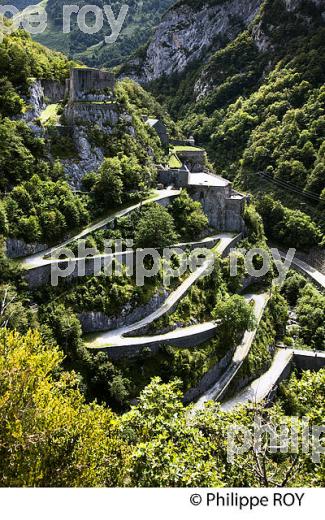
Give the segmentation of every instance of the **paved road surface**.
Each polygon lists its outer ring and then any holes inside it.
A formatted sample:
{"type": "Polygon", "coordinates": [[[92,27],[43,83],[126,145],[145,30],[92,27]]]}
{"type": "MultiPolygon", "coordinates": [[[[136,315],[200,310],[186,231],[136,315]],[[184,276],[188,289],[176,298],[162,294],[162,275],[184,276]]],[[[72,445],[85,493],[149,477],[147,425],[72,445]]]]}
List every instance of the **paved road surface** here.
{"type": "MultiPolygon", "coordinates": [[[[202,265],[189,275],[183,283],[169,296],[161,307],[139,322],[114,330],[97,334],[89,343],[86,339],[86,346],[90,348],[99,348],[123,345],[137,345],[136,338],[129,338],[122,337],[127,334],[143,328],[169,312],[180,300],[197,280],[210,268],[211,264],[214,260],[213,257],[204,261],[202,265]]],[[[191,330],[197,334],[201,326],[203,331],[205,326],[209,328],[215,324],[211,323],[206,323],[183,329],[177,329],[165,335],[154,336],[143,338],[138,338],[141,344],[157,343],[158,337],[161,342],[164,339],[178,338],[189,334],[191,330]]],[[[220,241],[216,250],[221,255],[229,245],[237,238],[227,232],[216,236],[220,241]]]]}
{"type": "Polygon", "coordinates": [[[222,404],[221,407],[224,411],[230,411],[239,405],[242,405],[250,402],[253,403],[258,403],[265,399],[270,393],[277,383],[281,375],[291,361],[294,354],[293,350],[288,350],[282,349],[277,351],[274,358],[271,366],[269,370],[259,378],[254,381],[240,392],[236,396],[222,404]]]}
{"type": "Polygon", "coordinates": [[[206,322],[204,323],[198,324],[186,327],[178,328],[167,333],[153,336],[124,337],[125,332],[123,328],[113,331],[111,336],[108,332],[103,338],[98,339],[93,342],[86,343],[86,346],[90,349],[109,349],[110,347],[123,346],[127,347],[132,346],[146,345],[146,346],[163,343],[176,342],[182,338],[193,337],[206,332],[216,330],[219,325],[215,322],[206,322]],[[119,331],[119,335],[115,334],[119,331]]]}
{"type": "MultiPolygon", "coordinates": [[[[250,350],[252,344],[255,338],[258,327],[258,326],[252,331],[246,331],[240,344],[237,348],[228,367],[224,373],[207,392],[206,391],[194,405],[194,411],[203,408],[205,403],[212,400],[218,400],[222,395],[240,369],[250,350]]],[[[269,298],[269,293],[257,294],[259,295],[252,294],[244,295],[247,301],[254,300],[254,313],[258,325],[263,315],[264,311],[269,298]]]]}
{"type": "Polygon", "coordinates": [[[126,215],[143,205],[170,197],[174,197],[180,194],[180,190],[165,189],[158,192],[152,197],[136,204],[115,212],[109,216],[87,227],[79,233],[71,237],[57,246],[35,254],[22,259],[21,262],[26,268],[31,268],[48,264],[52,262],[49,258],[57,253],[61,249],[70,245],[75,241],[86,237],[95,231],[105,228],[110,223],[116,219],[126,215]]]}

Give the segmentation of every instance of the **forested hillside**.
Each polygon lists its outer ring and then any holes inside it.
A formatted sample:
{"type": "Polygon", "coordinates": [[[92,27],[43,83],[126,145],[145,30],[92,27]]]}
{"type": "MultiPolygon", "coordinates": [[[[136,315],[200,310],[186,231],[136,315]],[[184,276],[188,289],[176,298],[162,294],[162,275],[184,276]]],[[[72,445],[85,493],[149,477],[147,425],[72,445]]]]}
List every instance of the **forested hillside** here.
{"type": "Polygon", "coordinates": [[[290,257],[289,246],[321,256],[324,244],[325,172],[325,117],[323,0],[179,0],[158,23],[170,1],[132,2],[127,28],[112,48],[99,42],[107,32],[88,37],[75,28],[69,37],[62,38],[60,13],[64,0],[47,0],[50,28],[40,39],[67,52],[69,56],[44,48],[21,29],[3,38],[0,53],[0,487],[320,487],[324,485],[325,458],[318,453],[313,429],[324,422],[325,352],[325,275],[312,264],[290,257]],[[281,431],[281,439],[272,437],[272,449],[252,449],[232,451],[244,431],[232,439],[234,424],[255,431],[257,418],[265,428],[271,424],[281,431]],[[121,65],[119,79],[107,71],[86,68],[72,59],[81,58],[88,64],[121,65]],[[284,426],[299,426],[299,447],[293,445],[295,430],[290,431],[292,453],[283,449],[284,426]]]}
{"type": "MultiPolygon", "coordinates": [[[[154,161],[163,155],[159,140],[141,118],[142,113],[160,113],[171,123],[157,102],[140,87],[129,81],[120,82],[116,89],[119,110],[127,115],[132,125],[133,136],[130,135],[130,123],[121,121],[109,138],[94,125],[88,125],[89,139],[94,147],[102,148],[104,156],[112,159],[98,173],[88,176],[88,187],[94,187],[92,195],[78,196],[72,193],[70,178],[64,168],[65,160],[69,161],[70,169],[79,163],[79,156],[71,137],[60,138],[55,130],[56,120],[51,127],[51,120],[44,128],[40,117],[32,125],[28,124],[25,117],[30,109],[30,91],[38,80],[51,79],[64,83],[72,63],[63,55],[49,50],[34,41],[22,30],[5,37],[0,48],[0,190],[4,196],[0,202],[0,233],[7,236],[19,238],[28,242],[53,243],[72,229],[82,226],[109,207],[110,202],[116,206],[141,196],[149,189],[155,176],[154,161]],[[117,192],[103,204],[103,182],[113,182],[114,173],[105,181],[108,171],[112,165],[117,179],[117,192]]],[[[63,112],[62,106],[56,110],[63,112]]]]}
{"type": "Polygon", "coordinates": [[[187,408],[182,405],[178,382],[164,384],[157,378],[142,392],[136,405],[121,418],[108,408],[95,403],[87,404],[79,391],[77,377],[62,370],[62,354],[52,345],[43,341],[38,333],[29,333],[25,336],[0,329],[0,388],[1,394],[0,413],[3,420],[0,432],[1,453],[0,464],[1,485],[8,487],[124,487],[193,487],[226,486],[265,487],[271,478],[271,486],[322,486],[323,464],[312,463],[307,454],[299,452],[299,466],[296,455],[284,454],[267,454],[263,461],[263,473],[259,472],[259,464],[251,450],[236,457],[233,464],[227,460],[227,430],[232,423],[248,425],[257,416],[263,418],[263,424],[272,421],[276,425],[288,415],[301,415],[321,426],[324,409],[322,394],[324,387],[324,369],[315,375],[307,371],[301,381],[294,376],[282,389],[283,405],[277,405],[270,410],[242,409],[233,413],[222,412],[218,405],[213,404],[190,421],[187,408]]]}
{"type": "MultiPolygon", "coordinates": [[[[289,4],[281,0],[267,0],[263,4],[255,20],[229,44],[209,55],[203,64],[188,58],[188,65],[184,72],[171,74],[167,78],[161,70],[162,77],[147,85],[150,89],[168,108],[174,116],[180,118],[180,124],[188,134],[193,133],[199,143],[206,145],[218,172],[235,181],[238,187],[256,193],[269,193],[297,214],[284,210],[290,228],[305,220],[306,226],[310,227],[303,213],[309,214],[324,231],[321,214],[324,207],[325,187],[324,148],[324,22],[322,16],[323,2],[302,2],[298,0],[289,4]]],[[[320,236],[315,229],[310,235],[309,246],[314,245],[320,241],[320,236]]],[[[266,224],[271,215],[264,212],[266,224]]],[[[294,244],[297,236],[293,236],[288,242],[294,244]]],[[[197,7],[197,3],[185,4],[197,7]]]]}
{"type": "Polygon", "coordinates": [[[28,89],[32,82],[32,78],[52,79],[63,80],[69,75],[69,60],[62,54],[54,52],[32,41],[31,37],[25,32],[20,30],[7,37],[4,37],[3,41],[0,45],[0,114],[2,117],[20,115],[26,107],[24,100],[28,94],[28,89]]]}
{"type": "MultiPolygon", "coordinates": [[[[53,49],[62,51],[75,59],[79,59],[88,65],[110,67],[123,63],[137,48],[146,43],[151,34],[152,30],[159,21],[166,9],[172,4],[174,0],[144,0],[140,2],[133,0],[128,2],[116,1],[112,4],[101,0],[92,3],[102,8],[105,5],[111,5],[116,19],[123,4],[128,5],[128,12],[122,27],[122,31],[116,42],[107,44],[103,39],[111,34],[111,29],[105,16],[102,30],[95,34],[85,34],[78,27],[76,23],[76,15],[71,16],[71,34],[62,34],[63,18],[62,20],[63,6],[67,3],[62,0],[46,0],[46,10],[48,14],[48,29],[43,33],[34,37],[37,41],[53,49]]],[[[81,8],[89,4],[83,0],[74,4],[81,8]]],[[[88,19],[90,26],[93,22],[93,18],[90,14],[88,19]]]]}

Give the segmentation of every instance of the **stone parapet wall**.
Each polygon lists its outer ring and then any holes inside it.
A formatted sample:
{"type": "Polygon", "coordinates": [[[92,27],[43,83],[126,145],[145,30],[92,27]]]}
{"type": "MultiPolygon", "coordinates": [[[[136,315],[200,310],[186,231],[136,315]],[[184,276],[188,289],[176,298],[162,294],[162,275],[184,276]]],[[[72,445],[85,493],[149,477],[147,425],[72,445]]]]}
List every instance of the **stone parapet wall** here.
{"type": "Polygon", "coordinates": [[[325,367],[325,352],[321,354],[322,353],[317,353],[313,351],[294,351],[293,358],[296,367],[300,370],[306,370],[317,371],[325,367]]]}
{"type": "Polygon", "coordinates": [[[200,172],[204,171],[205,165],[205,160],[206,154],[205,150],[190,150],[190,148],[186,150],[176,151],[177,155],[181,160],[188,168],[192,173],[200,172]]]}
{"type": "Polygon", "coordinates": [[[189,174],[187,170],[183,169],[168,169],[164,170],[158,170],[158,182],[166,186],[172,185],[177,189],[188,186],[189,178],[189,174]]]}

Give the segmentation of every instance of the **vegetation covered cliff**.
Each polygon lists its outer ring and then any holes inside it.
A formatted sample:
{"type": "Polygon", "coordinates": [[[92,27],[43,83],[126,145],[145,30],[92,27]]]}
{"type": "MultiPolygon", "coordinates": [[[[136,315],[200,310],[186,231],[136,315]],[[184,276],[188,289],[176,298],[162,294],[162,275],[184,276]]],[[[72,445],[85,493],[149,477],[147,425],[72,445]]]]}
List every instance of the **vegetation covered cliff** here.
{"type": "MultiPolygon", "coordinates": [[[[241,24],[229,28],[229,23],[234,20],[234,9],[240,8],[240,2],[179,2],[170,10],[156,31],[156,36],[139,58],[128,63],[123,71],[140,79],[168,109],[173,116],[178,118],[181,126],[188,135],[193,133],[198,142],[205,146],[218,172],[231,179],[241,188],[259,194],[269,193],[289,209],[283,211],[287,215],[278,222],[289,221],[288,228],[311,229],[311,218],[324,234],[324,222],[322,215],[325,194],[324,141],[324,3],[316,0],[306,1],[267,0],[263,2],[250,2],[240,9],[245,16],[241,24]],[[207,15],[209,8],[222,15],[223,25],[218,25],[213,17],[207,15]],[[177,22],[185,11],[193,13],[183,25],[177,22]],[[209,35],[209,41],[200,46],[209,35]],[[199,25],[200,15],[205,17],[199,25]]],[[[320,230],[313,230],[306,245],[311,246],[322,242],[320,230]]],[[[294,246],[297,234],[285,241],[294,246]]],[[[266,224],[271,215],[264,212],[266,224]]],[[[272,238],[278,233],[273,229],[272,238]]]]}
{"type": "MultiPolygon", "coordinates": [[[[324,482],[324,457],[318,465],[303,447],[293,454],[246,451],[229,463],[229,428],[239,423],[253,429],[257,417],[264,425],[300,423],[307,417],[314,426],[322,426],[324,410],[325,297],[306,277],[322,286],[323,275],[307,265],[302,274],[290,272],[281,288],[276,286],[281,264],[270,254],[267,238],[284,248],[293,247],[321,254],[324,226],[324,36],[322,0],[180,0],[169,9],[149,41],[135,56],[128,56],[136,45],[144,42],[167,2],[148,1],[148,26],[140,36],[137,18],[110,56],[97,40],[83,38],[75,31],[60,43],[88,63],[114,64],[128,54],[119,81],[110,88],[98,89],[94,82],[110,76],[108,71],[97,71],[89,89],[76,92],[83,82],[72,79],[93,72],[34,42],[24,31],[15,31],[0,44],[0,485],[24,487],[160,487],[178,486],[245,487],[322,486],[324,482]],[[158,271],[142,285],[114,258],[115,271],[82,270],[52,284],[30,285],[29,272],[67,265],[81,244],[103,260],[104,240],[118,240],[117,246],[161,249],[177,243],[177,254],[154,264],[158,271]],[[196,410],[183,404],[220,386],[219,400],[271,370],[275,352],[291,356],[287,369],[296,368],[292,360],[297,348],[316,371],[295,370],[280,387],[272,381],[266,401],[258,404],[255,398],[233,411],[225,411],[217,401],[196,410]],[[209,193],[209,208],[219,208],[226,197],[231,208],[240,208],[241,230],[220,233],[220,219],[211,224],[203,199],[209,193]],[[212,250],[213,258],[178,273],[189,250],[202,244],[212,250]],[[163,190],[157,181],[157,171],[187,177],[187,190],[163,190]],[[10,259],[4,248],[10,241],[34,248],[24,259],[10,259]],[[268,272],[258,279],[248,269],[244,254],[256,251],[250,262],[255,274],[268,258],[268,272]],[[190,173],[179,159],[187,153],[196,167],[190,173]],[[200,145],[205,147],[219,177],[206,172],[211,168],[200,145]],[[153,128],[159,122],[164,131],[165,142],[153,128]],[[68,235],[70,252],[61,250],[68,235]],[[236,192],[227,178],[248,195],[236,192]],[[57,247],[44,253],[45,244],[57,247]],[[122,75],[142,80],[144,86],[122,75]],[[228,255],[231,246],[239,248],[228,255]]],[[[62,1],[47,1],[53,25],[62,1]]],[[[56,47],[58,32],[51,25],[44,37],[56,47]]],[[[95,261],[78,254],[77,261],[95,261]]],[[[145,258],[142,267],[150,268],[150,258],[145,258]]],[[[202,261],[202,249],[193,252],[202,261]]]]}
{"type": "MultiPolygon", "coordinates": [[[[91,117],[91,113],[82,116],[82,120],[67,126],[63,112],[68,99],[63,99],[55,104],[49,104],[41,86],[48,80],[63,86],[69,75],[72,64],[64,55],[51,51],[36,43],[23,31],[18,31],[6,37],[0,47],[0,189],[3,195],[0,205],[0,233],[30,242],[53,243],[70,231],[85,224],[101,212],[106,211],[110,199],[116,205],[141,197],[150,189],[155,178],[154,162],[160,160],[165,153],[156,134],[143,120],[143,114],[153,114],[165,117],[167,124],[172,122],[154,99],[139,86],[127,79],[116,86],[114,116],[116,120],[113,128],[107,123],[102,126],[91,117]],[[91,184],[95,191],[90,195],[77,195],[71,189],[81,185],[85,174],[97,171],[107,158],[114,164],[118,192],[103,204],[101,192],[109,164],[96,176],[94,172],[91,184]]],[[[99,110],[95,102],[88,110],[99,110]]],[[[88,175],[88,188],[90,192],[90,180],[88,175]]]]}

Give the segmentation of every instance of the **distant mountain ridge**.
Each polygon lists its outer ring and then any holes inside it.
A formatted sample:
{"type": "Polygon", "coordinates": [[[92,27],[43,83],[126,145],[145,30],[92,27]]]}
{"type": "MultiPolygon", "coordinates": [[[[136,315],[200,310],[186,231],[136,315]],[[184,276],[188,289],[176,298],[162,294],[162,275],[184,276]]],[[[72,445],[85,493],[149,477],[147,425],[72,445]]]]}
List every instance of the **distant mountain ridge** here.
{"type": "Polygon", "coordinates": [[[290,225],[299,229],[299,219],[305,219],[303,211],[313,217],[324,233],[325,229],[323,210],[325,202],[325,109],[324,105],[325,53],[325,0],[236,0],[208,1],[182,0],[168,11],[146,48],[122,67],[121,74],[142,82],[167,108],[185,133],[193,135],[199,143],[206,147],[218,173],[235,181],[237,187],[260,195],[266,192],[296,213],[294,217],[288,213],[284,219],[294,219],[290,225]],[[314,198],[314,203],[308,197],[310,193],[314,198]]]}
{"type": "Polygon", "coordinates": [[[39,2],[39,0],[12,0],[9,2],[5,0],[1,0],[0,3],[0,5],[11,5],[15,7],[20,10],[22,10],[29,6],[38,4],[39,2]]]}
{"type": "MultiPolygon", "coordinates": [[[[120,34],[116,42],[111,44],[106,44],[103,39],[112,32],[105,16],[102,30],[94,34],[84,34],[76,24],[76,15],[71,15],[71,34],[62,34],[62,22],[63,6],[68,3],[64,0],[45,0],[44,4],[48,15],[48,28],[44,33],[34,36],[35,40],[52,49],[64,52],[74,59],[78,59],[91,66],[100,67],[111,67],[122,63],[142,45],[146,43],[151,34],[153,27],[159,23],[162,15],[174,2],[174,0],[130,0],[126,2],[119,0],[113,3],[102,0],[96,0],[92,2],[81,1],[71,2],[81,8],[87,5],[95,5],[101,8],[105,5],[111,6],[116,17],[120,11],[122,5],[126,4],[129,9],[120,34]]],[[[17,0],[12,3],[19,7],[28,3],[24,0],[17,0]]],[[[94,19],[91,15],[87,18],[87,23],[92,24],[94,19]]],[[[30,1],[28,5],[36,2],[30,1]]]]}
{"type": "Polygon", "coordinates": [[[203,63],[211,53],[223,47],[245,29],[255,17],[264,0],[207,0],[205,1],[183,0],[176,3],[174,7],[170,8],[156,29],[155,33],[145,50],[129,61],[122,71],[143,83],[149,82],[174,73],[179,73],[185,70],[187,66],[196,61],[202,59],[203,63]]]}

